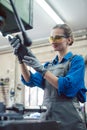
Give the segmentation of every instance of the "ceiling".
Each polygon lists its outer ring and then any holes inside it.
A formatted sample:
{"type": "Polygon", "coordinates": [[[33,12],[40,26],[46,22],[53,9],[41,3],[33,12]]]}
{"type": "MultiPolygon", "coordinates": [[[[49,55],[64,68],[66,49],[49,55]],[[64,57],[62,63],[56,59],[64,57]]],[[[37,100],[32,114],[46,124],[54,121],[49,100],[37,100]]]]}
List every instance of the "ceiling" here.
{"type": "MultiPolygon", "coordinates": [[[[73,31],[73,32],[77,31],[81,31],[85,29],[86,31],[87,27],[87,0],[45,0],[53,9],[62,19],[65,23],[69,24],[73,31]]],[[[28,31],[27,32],[29,36],[32,40],[37,40],[44,39],[48,37],[49,37],[50,33],[51,30],[54,25],[56,24],[54,20],[39,6],[35,0],[34,0],[33,11],[33,29],[32,29],[28,31]]],[[[8,44],[8,43],[7,39],[6,39],[2,37],[0,39],[1,39],[0,46],[1,47],[8,44]]]]}
{"type": "MultiPolygon", "coordinates": [[[[86,18],[87,12],[87,0],[46,0],[47,3],[54,9],[56,13],[60,15],[60,16],[64,21],[65,22],[68,24],[69,24],[73,31],[82,30],[87,28],[87,16],[86,18]]],[[[33,29],[29,31],[29,36],[33,39],[38,39],[48,37],[50,35],[50,31],[55,24],[56,24],[52,18],[48,16],[44,10],[35,2],[34,3],[34,18],[33,29]]]]}

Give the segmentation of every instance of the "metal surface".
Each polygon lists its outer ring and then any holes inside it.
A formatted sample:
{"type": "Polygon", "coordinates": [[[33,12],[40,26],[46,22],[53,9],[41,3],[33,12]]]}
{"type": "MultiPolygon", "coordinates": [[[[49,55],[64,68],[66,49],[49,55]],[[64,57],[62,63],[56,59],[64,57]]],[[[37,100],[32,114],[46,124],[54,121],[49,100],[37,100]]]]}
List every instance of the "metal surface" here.
{"type": "Polygon", "coordinates": [[[14,121],[1,121],[0,124],[0,130],[59,130],[60,124],[60,122],[52,121],[47,121],[33,120],[20,120],[22,121],[18,120],[16,121],[12,120],[14,121]]]}

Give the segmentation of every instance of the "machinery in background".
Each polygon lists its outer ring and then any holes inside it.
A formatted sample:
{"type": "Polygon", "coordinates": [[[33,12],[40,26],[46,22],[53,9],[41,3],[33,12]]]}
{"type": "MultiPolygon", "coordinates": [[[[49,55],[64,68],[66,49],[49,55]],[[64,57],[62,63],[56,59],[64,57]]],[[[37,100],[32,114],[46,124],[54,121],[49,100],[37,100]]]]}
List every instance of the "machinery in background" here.
{"type": "Polygon", "coordinates": [[[24,129],[29,130],[29,129],[32,130],[47,130],[49,129],[54,130],[58,130],[61,124],[58,120],[58,122],[56,121],[42,121],[37,118],[24,118],[27,112],[28,112],[28,114],[33,112],[37,112],[41,113],[42,112],[46,112],[46,108],[41,106],[40,106],[37,108],[33,107],[35,108],[27,108],[29,109],[23,108],[25,107],[21,104],[16,104],[9,108],[6,108],[4,104],[1,101],[0,106],[0,130],[16,130],[20,129],[21,130],[26,130],[24,129]]]}
{"type": "MultiPolygon", "coordinates": [[[[0,26],[2,25],[1,31],[3,35],[5,35],[19,32],[20,31],[18,23],[16,23],[16,20],[14,16],[15,15],[13,10],[10,4],[10,0],[0,0],[0,26]]],[[[33,23],[33,0],[14,0],[14,5],[12,6],[15,6],[18,13],[20,17],[25,29],[27,30],[32,29],[33,23]]]]}
{"type": "Polygon", "coordinates": [[[4,37],[5,35],[14,33],[21,32],[23,37],[24,42],[22,43],[26,46],[31,46],[32,42],[27,33],[26,34],[26,29],[31,29],[32,27],[31,25],[33,24],[31,23],[33,14],[32,11],[33,0],[21,0],[23,1],[19,0],[18,2],[15,0],[13,3],[13,0],[8,0],[10,1],[4,0],[4,2],[1,0],[0,3],[0,30],[2,33],[4,37]],[[21,15],[21,17],[20,17],[19,12],[21,15]],[[17,6],[17,10],[16,8],[17,6]],[[22,17],[22,20],[21,18],[22,17]]]}
{"type": "MultiPolygon", "coordinates": [[[[37,106],[26,108],[25,108],[23,104],[19,104],[17,103],[15,104],[11,107],[6,107],[4,103],[2,102],[0,102],[0,120],[4,121],[5,120],[17,120],[21,119],[19,120],[26,119],[26,115],[28,115],[28,117],[31,113],[38,112],[39,113],[46,112],[46,110],[47,110],[45,106],[37,106]]],[[[30,119],[30,117],[28,118],[27,116],[27,119],[30,119]]]]}

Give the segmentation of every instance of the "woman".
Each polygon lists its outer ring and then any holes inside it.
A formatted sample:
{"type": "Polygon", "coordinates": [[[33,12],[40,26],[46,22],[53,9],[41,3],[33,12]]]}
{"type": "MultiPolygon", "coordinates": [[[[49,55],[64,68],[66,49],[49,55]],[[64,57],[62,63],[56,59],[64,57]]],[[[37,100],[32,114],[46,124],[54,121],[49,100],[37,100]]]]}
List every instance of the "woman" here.
{"type": "MultiPolygon", "coordinates": [[[[84,84],[84,79],[85,65],[83,57],[79,55],[73,55],[72,52],[69,52],[68,47],[73,44],[74,41],[72,32],[69,26],[65,24],[58,24],[52,29],[51,34],[49,40],[54,50],[58,52],[58,55],[54,58],[52,62],[47,62],[44,66],[40,64],[40,63],[36,57],[34,56],[30,50],[28,50],[26,54],[24,54],[21,60],[21,64],[20,64],[22,72],[22,82],[26,85],[32,87],[37,86],[43,89],[44,91],[43,106],[44,104],[47,108],[46,112],[41,114],[41,120],[54,120],[59,121],[61,122],[60,129],[61,130],[65,129],[66,130],[86,130],[84,119],[81,112],[80,107],[79,101],[81,102],[85,102],[86,100],[86,91],[87,91],[84,84]],[[36,71],[35,75],[32,72],[28,71],[26,64],[29,66],[33,67],[36,71]]],[[[19,58],[20,56],[22,52],[19,48],[20,54],[16,54],[19,58]]],[[[15,42],[12,41],[11,45],[16,45],[15,42]]]]}

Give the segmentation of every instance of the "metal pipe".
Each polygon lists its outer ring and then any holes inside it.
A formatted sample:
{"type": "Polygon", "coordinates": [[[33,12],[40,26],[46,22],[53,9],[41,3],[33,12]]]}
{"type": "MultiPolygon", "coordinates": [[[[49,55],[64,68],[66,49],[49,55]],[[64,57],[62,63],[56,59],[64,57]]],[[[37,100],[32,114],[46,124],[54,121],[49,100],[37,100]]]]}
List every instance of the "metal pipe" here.
{"type": "Polygon", "coordinates": [[[24,38],[24,45],[27,46],[31,46],[32,42],[30,38],[29,38],[27,34],[24,26],[21,19],[18,14],[17,10],[12,0],[9,0],[11,5],[14,12],[14,15],[18,26],[20,31],[22,32],[23,40],[24,38]]]}

